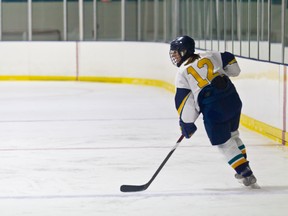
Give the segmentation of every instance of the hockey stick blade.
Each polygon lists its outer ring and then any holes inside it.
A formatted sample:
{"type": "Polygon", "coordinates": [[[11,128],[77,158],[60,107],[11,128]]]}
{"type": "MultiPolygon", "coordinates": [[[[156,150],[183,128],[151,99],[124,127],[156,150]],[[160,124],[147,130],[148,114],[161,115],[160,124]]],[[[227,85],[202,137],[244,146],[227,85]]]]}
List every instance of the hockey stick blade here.
{"type": "Polygon", "coordinates": [[[158,168],[150,180],[146,184],[142,185],[123,185],[120,187],[120,191],[123,192],[138,192],[146,190],[150,185],[156,177],[163,167],[173,153],[176,149],[184,137],[185,136],[181,135],[176,144],[166,157],[159,167],[158,168]]]}
{"type": "Polygon", "coordinates": [[[120,191],[123,192],[138,192],[143,191],[147,189],[149,185],[145,184],[143,185],[123,185],[120,187],[120,191]]]}

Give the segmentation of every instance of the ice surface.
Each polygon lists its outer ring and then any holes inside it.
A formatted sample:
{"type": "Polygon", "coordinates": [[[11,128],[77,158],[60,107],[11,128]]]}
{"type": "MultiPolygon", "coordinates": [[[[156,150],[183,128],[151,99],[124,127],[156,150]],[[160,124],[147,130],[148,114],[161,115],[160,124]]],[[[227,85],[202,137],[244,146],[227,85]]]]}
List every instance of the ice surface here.
{"type": "Polygon", "coordinates": [[[177,112],[174,107],[173,94],[159,88],[131,85],[76,82],[0,82],[0,128],[1,134],[0,157],[0,213],[4,216],[139,216],[157,215],[162,216],[180,216],[184,215],[207,216],[244,216],[256,215],[279,216],[288,215],[288,153],[287,148],[242,127],[240,131],[241,136],[246,145],[250,164],[262,188],[258,190],[253,190],[242,187],[234,178],[234,173],[216,149],[210,145],[200,119],[196,123],[199,129],[190,140],[184,139],[155,180],[146,191],[137,193],[123,193],[119,191],[121,184],[144,184],[150,179],[160,164],[175,144],[180,135],[177,112]]]}

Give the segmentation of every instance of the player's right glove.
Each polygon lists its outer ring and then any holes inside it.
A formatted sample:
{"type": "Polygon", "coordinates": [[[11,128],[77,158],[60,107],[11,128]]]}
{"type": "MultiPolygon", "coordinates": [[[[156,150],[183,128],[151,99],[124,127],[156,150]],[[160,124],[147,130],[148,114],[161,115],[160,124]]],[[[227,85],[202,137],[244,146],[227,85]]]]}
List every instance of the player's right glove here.
{"type": "Polygon", "coordinates": [[[186,123],[182,121],[182,120],[181,118],[179,122],[182,134],[183,136],[184,134],[185,138],[189,139],[195,132],[197,129],[196,125],[193,123],[186,123]]]}

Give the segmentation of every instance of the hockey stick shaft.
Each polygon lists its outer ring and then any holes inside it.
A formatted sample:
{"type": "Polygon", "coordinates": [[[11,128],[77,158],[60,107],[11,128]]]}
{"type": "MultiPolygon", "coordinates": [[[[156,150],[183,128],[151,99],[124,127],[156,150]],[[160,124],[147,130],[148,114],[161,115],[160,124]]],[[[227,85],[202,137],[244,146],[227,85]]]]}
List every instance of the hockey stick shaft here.
{"type": "Polygon", "coordinates": [[[122,185],[120,188],[121,191],[124,192],[136,192],[146,190],[154,180],[159,173],[162,169],[168,160],[174,152],[182,140],[183,140],[184,136],[182,134],[176,143],[176,144],[169,153],[163,161],[156,171],[153,175],[152,177],[146,184],[142,185],[122,185]]]}

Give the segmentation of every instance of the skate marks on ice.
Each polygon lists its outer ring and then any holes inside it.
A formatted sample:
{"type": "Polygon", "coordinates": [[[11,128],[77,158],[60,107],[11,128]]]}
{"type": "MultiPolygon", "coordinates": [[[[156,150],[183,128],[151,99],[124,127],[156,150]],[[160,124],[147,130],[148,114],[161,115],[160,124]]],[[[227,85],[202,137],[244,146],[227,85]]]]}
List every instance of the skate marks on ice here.
{"type": "Polygon", "coordinates": [[[260,195],[258,194],[265,195],[288,195],[288,185],[276,186],[264,185],[258,186],[261,188],[252,188],[248,186],[240,185],[239,187],[227,188],[209,188],[203,189],[207,192],[215,192],[215,194],[223,194],[227,193],[227,195],[231,194],[236,195],[247,194],[251,194],[260,195]]]}
{"type": "Polygon", "coordinates": [[[164,197],[168,198],[168,197],[172,198],[183,197],[201,197],[206,196],[210,197],[215,196],[246,196],[255,195],[253,196],[262,195],[288,195],[288,186],[262,186],[261,189],[253,190],[249,188],[243,186],[238,188],[237,187],[231,188],[204,188],[203,190],[185,191],[187,192],[181,191],[159,192],[148,192],[122,193],[102,193],[96,194],[98,193],[92,194],[71,194],[63,195],[65,194],[45,195],[26,195],[0,196],[0,200],[37,200],[35,199],[43,200],[66,199],[100,199],[123,198],[151,198],[164,197]]]}

